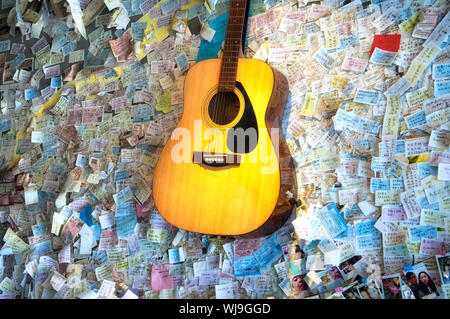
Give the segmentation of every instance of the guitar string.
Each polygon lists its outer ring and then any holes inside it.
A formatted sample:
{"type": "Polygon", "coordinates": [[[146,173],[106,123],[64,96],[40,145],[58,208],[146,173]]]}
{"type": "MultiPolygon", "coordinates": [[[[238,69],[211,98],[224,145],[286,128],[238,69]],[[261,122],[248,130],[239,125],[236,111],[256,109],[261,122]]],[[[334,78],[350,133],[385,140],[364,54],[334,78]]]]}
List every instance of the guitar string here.
{"type": "MultiPolygon", "coordinates": [[[[227,114],[230,115],[231,110],[229,110],[232,99],[232,95],[235,93],[233,87],[229,93],[227,85],[231,83],[226,83],[223,90],[221,88],[221,82],[219,78],[218,94],[217,92],[218,97],[215,100],[216,103],[213,112],[213,118],[215,123],[219,122],[223,125],[229,123],[225,123],[228,117],[227,114]],[[217,113],[215,112],[217,108],[217,113]]],[[[214,136],[214,144],[213,142],[215,153],[218,147],[220,147],[222,152],[224,152],[223,137],[222,139],[216,138],[214,136]]],[[[223,70],[225,59],[225,53],[230,51],[229,50],[225,51],[222,56],[222,60],[221,69],[223,70]]],[[[243,8],[242,7],[238,9],[236,8],[240,5],[236,1],[234,9],[238,10],[243,8]]],[[[237,65],[233,69],[234,79],[236,76],[236,71],[237,65]]],[[[233,24],[231,22],[229,31],[233,32],[232,28],[233,24]]],[[[246,1],[243,7],[245,13],[246,7],[246,1]]],[[[229,81],[229,77],[227,75],[225,82],[229,81]]],[[[240,32],[240,39],[242,36],[242,29],[240,32]]],[[[230,9],[233,9],[233,5],[230,5],[230,9]]],[[[228,37],[227,41],[233,41],[229,39],[228,37]]],[[[239,61],[234,61],[232,62],[236,63],[239,61]]],[[[222,138],[222,135],[218,136],[222,138]]],[[[228,42],[228,47],[230,44],[228,42]]],[[[234,87],[234,82],[232,86],[234,87]]]]}
{"type": "MultiPolygon", "coordinates": [[[[237,65],[232,67],[233,73],[231,77],[227,70],[227,74],[225,82],[224,89],[221,93],[220,98],[219,118],[222,124],[228,124],[228,115],[234,115],[231,109],[232,106],[231,103],[233,99],[234,89],[234,83],[236,75],[236,71],[237,65]],[[231,78],[235,78],[232,82],[231,78]],[[231,86],[230,91],[228,86],[231,86]]],[[[229,60],[233,59],[233,64],[238,62],[235,57],[233,53],[234,47],[223,52],[228,52],[231,56],[229,60]]],[[[227,38],[229,49],[233,44],[232,42],[234,37],[231,36],[227,38]]],[[[242,8],[237,9],[238,2],[234,2],[234,9],[238,10],[242,8]]],[[[233,28],[233,24],[231,22],[229,31],[234,32],[233,28]]],[[[223,138],[222,140],[222,152],[224,152],[223,138]]],[[[230,68],[225,61],[226,70],[230,68]]],[[[232,4],[229,9],[233,9],[232,4]]],[[[222,64],[225,60],[223,59],[222,64]]],[[[242,34],[239,35],[242,37],[242,34]]]]}

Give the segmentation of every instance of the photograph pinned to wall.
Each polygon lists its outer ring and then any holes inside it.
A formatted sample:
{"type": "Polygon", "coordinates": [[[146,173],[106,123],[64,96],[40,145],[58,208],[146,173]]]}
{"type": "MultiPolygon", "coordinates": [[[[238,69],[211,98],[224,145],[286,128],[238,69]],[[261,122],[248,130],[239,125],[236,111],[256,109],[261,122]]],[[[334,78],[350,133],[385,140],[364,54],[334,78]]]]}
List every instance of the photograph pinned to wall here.
{"type": "Polygon", "coordinates": [[[416,299],[432,299],[440,297],[442,295],[442,291],[440,289],[439,283],[435,282],[430,275],[429,271],[425,265],[423,261],[414,265],[405,267],[404,270],[404,281],[408,286],[415,298],[416,299]]]}
{"type": "Polygon", "coordinates": [[[294,275],[290,280],[291,285],[292,289],[292,297],[295,299],[302,299],[308,297],[310,294],[310,290],[308,285],[305,279],[305,275],[294,275]]]}
{"type": "Polygon", "coordinates": [[[382,293],[380,289],[377,284],[377,280],[371,280],[367,282],[359,285],[358,284],[357,288],[360,295],[361,299],[383,299],[382,293]]]}
{"type": "Polygon", "coordinates": [[[357,282],[353,282],[353,283],[349,285],[343,289],[342,294],[346,299],[361,299],[361,297],[358,291],[357,287],[359,283],[357,282]]]}
{"type": "Polygon", "coordinates": [[[382,286],[383,298],[386,299],[403,299],[401,287],[401,279],[400,274],[394,274],[390,275],[384,276],[382,278],[382,286]]]}
{"type": "Polygon", "coordinates": [[[448,299],[450,296],[450,256],[446,255],[448,256],[436,256],[436,260],[437,262],[442,285],[441,287],[445,298],[448,299]]]}

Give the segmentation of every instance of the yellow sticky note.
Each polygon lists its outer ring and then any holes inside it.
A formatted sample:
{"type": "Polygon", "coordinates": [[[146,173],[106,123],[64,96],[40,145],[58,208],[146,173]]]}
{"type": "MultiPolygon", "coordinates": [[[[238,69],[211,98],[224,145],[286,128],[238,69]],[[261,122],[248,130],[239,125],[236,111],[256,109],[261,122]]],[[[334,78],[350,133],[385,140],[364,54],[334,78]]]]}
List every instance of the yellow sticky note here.
{"type": "Polygon", "coordinates": [[[311,116],[315,109],[315,107],[317,103],[318,97],[312,94],[308,93],[305,98],[305,100],[303,108],[300,114],[303,115],[307,116],[311,116]]]}
{"type": "Polygon", "coordinates": [[[384,116],[383,129],[383,136],[394,135],[392,136],[397,136],[398,129],[399,123],[399,115],[395,114],[388,114],[384,116]]]}
{"type": "Polygon", "coordinates": [[[349,79],[341,77],[334,76],[333,80],[331,84],[331,87],[334,88],[341,90],[346,90],[348,85],[349,79]]]}
{"type": "Polygon", "coordinates": [[[414,86],[423,72],[426,66],[426,65],[418,61],[414,61],[411,65],[406,74],[405,77],[412,86],[414,86]]]}
{"type": "Polygon", "coordinates": [[[166,113],[170,112],[172,108],[171,107],[171,93],[172,92],[168,91],[166,93],[162,95],[157,98],[157,103],[155,107],[156,110],[159,111],[166,113]]]}
{"type": "Polygon", "coordinates": [[[431,44],[428,44],[427,46],[422,49],[422,50],[416,58],[417,59],[425,63],[426,64],[430,63],[437,55],[439,51],[439,49],[435,46],[431,44]]]}
{"type": "Polygon", "coordinates": [[[87,181],[88,183],[93,184],[98,184],[100,180],[100,172],[95,172],[93,173],[92,173],[88,176],[87,181]]]}
{"type": "Polygon", "coordinates": [[[335,49],[339,47],[339,42],[338,35],[336,29],[337,28],[331,28],[326,30],[325,31],[325,37],[326,49],[329,50],[335,49]]]}
{"type": "Polygon", "coordinates": [[[385,113],[388,114],[399,114],[401,109],[400,96],[401,95],[389,95],[387,101],[387,105],[385,113]]]}
{"type": "Polygon", "coordinates": [[[406,21],[400,24],[400,27],[402,31],[404,34],[408,34],[412,33],[414,29],[418,22],[422,21],[423,17],[421,12],[417,13],[417,14],[406,21]]]}
{"type": "Polygon", "coordinates": [[[427,86],[415,91],[411,93],[407,93],[406,96],[407,101],[410,107],[412,107],[421,104],[428,99],[432,98],[433,97],[433,93],[430,87],[427,86]]]}
{"type": "Polygon", "coordinates": [[[336,169],[339,165],[339,157],[335,156],[329,156],[331,157],[321,158],[319,162],[320,167],[320,171],[328,171],[336,169]]]}
{"type": "MultiPolygon", "coordinates": [[[[157,28],[157,19],[151,19],[147,13],[141,17],[137,22],[146,22],[147,26],[144,32],[144,37],[140,44],[140,48],[135,54],[139,61],[143,59],[147,54],[144,49],[145,45],[149,45],[155,42],[161,42],[169,36],[169,30],[170,26],[165,27],[161,28],[157,28]]],[[[187,5],[181,8],[183,10],[189,9],[189,8],[202,2],[203,1],[197,0],[193,0],[187,5]]],[[[154,6],[155,8],[160,6],[168,2],[170,0],[163,0],[154,6]]]]}

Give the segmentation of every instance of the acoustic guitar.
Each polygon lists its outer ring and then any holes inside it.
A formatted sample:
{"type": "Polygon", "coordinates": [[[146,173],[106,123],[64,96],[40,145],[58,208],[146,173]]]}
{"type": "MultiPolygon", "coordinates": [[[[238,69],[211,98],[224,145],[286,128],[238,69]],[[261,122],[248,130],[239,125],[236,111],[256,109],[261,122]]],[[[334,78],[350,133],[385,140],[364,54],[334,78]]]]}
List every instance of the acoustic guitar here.
{"type": "Polygon", "coordinates": [[[246,238],[268,235],[284,224],[295,206],[297,188],[294,165],[281,131],[281,120],[288,93],[288,82],[281,73],[262,61],[255,59],[243,58],[242,50],[243,28],[248,12],[246,0],[231,0],[225,40],[221,58],[203,60],[192,66],[186,74],[184,86],[184,110],[181,119],[161,153],[155,169],[152,186],[154,202],[162,217],[174,226],[192,232],[246,238]]]}

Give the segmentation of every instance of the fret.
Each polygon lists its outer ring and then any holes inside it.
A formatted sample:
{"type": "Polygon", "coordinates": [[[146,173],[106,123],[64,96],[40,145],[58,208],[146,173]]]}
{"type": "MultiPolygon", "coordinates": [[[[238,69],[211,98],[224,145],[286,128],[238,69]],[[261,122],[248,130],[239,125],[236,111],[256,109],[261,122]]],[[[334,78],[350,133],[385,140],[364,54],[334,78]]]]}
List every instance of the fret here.
{"type": "Polygon", "coordinates": [[[236,77],[236,74],[224,74],[220,76],[219,81],[222,80],[233,80],[233,82],[236,77]]]}
{"type": "Polygon", "coordinates": [[[221,68],[221,72],[227,73],[228,72],[235,72],[235,68],[233,67],[228,67],[224,66],[221,68]]]}
{"type": "Polygon", "coordinates": [[[234,88],[235,86],[234,82],[233,84],[219,85],[219,91],[230,90],[231,92],[234,88]]]}
{"type": "MultiPolygon", "coordinates": [[[[239,40],[239,37],[242,37],[242,30],[240,30],[228,29],[226,33],[231,36],[238,37],[239,40]]],[[[233,28],[232,26],[231,28],[233,28]]]]}
{"type": "Polygon", "coordinates": [[[232,68],[236,68],[237,64],[237,60],[236,62],[232,61],[234,62],[222,62],[222,65],[226,65],[226,67],[232,68]]]}
{"type": "Polygon", "coordinates": [[[222,75],[225,76],[232,76],[236,74],[236,72],[232,72],[228,71],[229,72],[221,72],[221,76],[220,74],[221,77],[222,75]]]}
{"type": "Polygon", "coordinates": [[[227,45],[227,47],[233,47],[233,44],[237,45],[235,46],[240,46],[240,41],[237,39],[228,39],[225,41],[225,45],[227,45]]]}
{"type": "Polygon", "coordinates": [[[240,51],[224,51],[222,59],[225,60],[229,60],[238,56],[239,52],[240,51]]]}
{"type": "Polygon", "coordinates": [[[232,57],[227,55],[224,59],[224,57],[222,57],[222,63],[237,63],[237,61],[238,55],[232,57]]]}
{"type": "Polygon", "coordinates": [[[229,32],[234,31],[232,32],[237,32],[242,33],[242,26],[235,25],[232,25],[228,26],[228,27],[226,31],[229,32]]]}
{"type": "Polygon", "coordinates": [[[245,19],[245,15],[247,0],[231,0],[229,11],[228,25],[227,25],[225,41],[223,50],[221,67],[219,79],[219,88],[227,90],[232,90],[234,89],[237,70],[237,66],[240,52],[243,33],[243,26],[245,19]]]}

